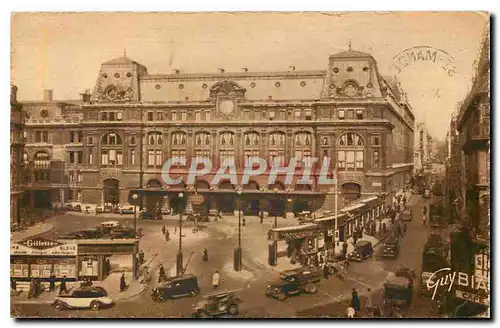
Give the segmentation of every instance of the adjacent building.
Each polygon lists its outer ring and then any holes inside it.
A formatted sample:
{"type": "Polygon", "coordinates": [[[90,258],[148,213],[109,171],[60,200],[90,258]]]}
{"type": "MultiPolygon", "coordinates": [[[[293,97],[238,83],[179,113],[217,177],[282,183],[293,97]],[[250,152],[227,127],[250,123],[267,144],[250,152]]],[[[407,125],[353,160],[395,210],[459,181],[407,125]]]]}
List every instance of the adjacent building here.
{"type": "Polygon", "coordinates": [[[23,107],[17,100],[17,87],[11,84],[11,89],[10,104],[11,108],[10,131],[10,168],[11,172],[10,191],[10,208],[11,224],[21,224],[22,211],[25,191],[24,186],[24,168],[23,158],[25,142],[24,135],[24,116],[23,107]]]}
{"type": "Polygon", "coordinates": [[[152,193],[143,205],[161,204],[169,207],[185,200],[179,198],[179,191],[194,188],[205,197],[198,206],[230,213],[237,208],[236,191],[242,190],[245,211],[282,212],[309,210],[333,210],[335,206],[335,187],[318,184],[319,167],[325,158],[331,158],[330,171],[337,170],[339,208],[360,199],[380,195],[395,195],[409,182],[413,169],[414,115],[400,84],[394,79],[381,75],[371,54],[350,49],[330,56],[321,70],[301,71],[292,67],[287,71],[251,72],[246,68],[239,72],[228,72],[221,68],[218,73],[186,73],[175,70],[172,74],[150,74],[145,66],[127,57],[116,58],[101,64],[94,89],[84,93],[79,101],[53,101],[49,91],[43,102],[25,102],[24,107],[28,111],[26,157],[31,179],[29,186],[37,206],[74,201],[90,204],[127,203],[130,189],[166,190],[170,192],[161,196],[152,193]],[[196,156],[210,158],[216,169],[226,157],[235,157],[238,175],[238,185],[228,180],[210,185],[214,171],[187,187],[186,178],[190,158],[196,156]],[[270,162],[276,160],[285,167],[293,156],[300,162],[293,183],[287,184],[281,174],[274,184],[268,185],[269,170],[245,184],[240,184],[242,172],[252,157],[261,157],[270,162]],[[183,185],[167,186],[161,178],[161,169],[166,160],[174,156],[187,158],[187,165],[174,167],[171,173],[183,178],[183,185]],[[306,166],[312,166],[311,184],[297,184],[306,166]],[[267,194],[282,195],[269,203],[267,194]],[[312,163],[312,157],[320,157],[320,163],[312,163]]]}
{"type": "MultiPolygon", "coordinates": [[[[462,271],[489,282],[490,272],[490,151],[490,43],[488,34],[483,43],[472,88],[461,105],[456,120],[452,120],[452,129],[456,129],[455,137],[451,139],[452,145],[450,165],[452,175],[460,172],[460,176],[450,188],[456,193],[456,212],[463,228],[452,232],[452,265],[456,271],[462,271]]],[[[472,285],[467,288],[457,288],[456,295],[458,303],[456,304],[467,316],[489,308],[489,292],[472,285]]]]}

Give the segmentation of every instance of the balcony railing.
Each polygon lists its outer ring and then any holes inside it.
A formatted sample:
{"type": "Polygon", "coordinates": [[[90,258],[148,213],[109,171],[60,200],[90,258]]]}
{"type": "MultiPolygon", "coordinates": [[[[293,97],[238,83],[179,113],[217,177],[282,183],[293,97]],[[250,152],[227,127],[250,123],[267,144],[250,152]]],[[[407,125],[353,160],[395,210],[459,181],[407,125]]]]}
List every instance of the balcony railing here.
{"type": "Polygon", "coordinates": [[[489,140],[490,138],[490,124],[488,123],[479,123],[471,126],[467,131],[467,139],[482,140],[489,140]]]}

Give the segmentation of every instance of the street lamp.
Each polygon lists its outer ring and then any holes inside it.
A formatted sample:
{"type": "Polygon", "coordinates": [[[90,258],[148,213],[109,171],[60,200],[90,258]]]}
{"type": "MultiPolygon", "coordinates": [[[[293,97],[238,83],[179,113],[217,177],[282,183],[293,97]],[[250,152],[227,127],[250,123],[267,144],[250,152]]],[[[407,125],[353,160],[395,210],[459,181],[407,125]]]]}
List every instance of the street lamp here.
{"type": "Polygon", "coordinates": [[[234,251],[234,270],[237,271],[241,271],[242,267],[242,258],[241,237],[241,202],[240,197],[242,192],[241,190],[237,190],[237,194],[238,214],[238,246],[234,251]]]}
{"type": "Polygon", "coordinates": [[[137,237],[137,222],[136,205],[136,201],[138,198],[139,197],[138,194],[134,193],[132,196],[132,198],[134,201],[134,236],[137,237]]]}
{"type": "MultiPolygon", "coordinates": [[[[182,210],[179,206],[179,248],[177,256],[176,268],[177,276],[179,276],[183,274],[183,265],[182,244],[182,210]]],[[[183,199],[184,195],[181,191],[178,195],[179,199],[183,199]]]]}
{"type": "MultiPolygon", "coordinates": [[[[277,213],[275,210],[275,217],[274,228],[277,228],[277,213]]],[[[274,192],[276,196],[276,199],[278,199],[277,195],[278,195],[279,190],[278,188],[274,188],[274,192]]]]}

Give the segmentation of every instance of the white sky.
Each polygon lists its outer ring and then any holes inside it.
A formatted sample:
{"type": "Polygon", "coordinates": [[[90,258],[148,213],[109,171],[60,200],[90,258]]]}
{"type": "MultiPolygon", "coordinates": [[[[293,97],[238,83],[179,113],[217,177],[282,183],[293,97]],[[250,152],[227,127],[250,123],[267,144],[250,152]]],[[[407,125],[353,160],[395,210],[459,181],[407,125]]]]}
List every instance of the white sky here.
{"type": "Polygon", "coordinates": [[[427,63],[419,63],[407,67],[399,77],[412,105],[417,120],[424,120],[433,136],[443,139],[448,129],[451,113],[470,87],[473,64],[477,58],[481,39],[488,20],[487,14],[470,12],[424,13],[357,13],[336,14],[304,13],[266,13],[248,14],[228,13],[206,14],[126,14],[91,13],[69,14],[15,14],[12,18],[12,35],[11,81],[19,87],[18,96],[20,100],[41,100],[43,89],[53,89],[56,100],[75,99],[86,89],[93,89],[101,62],[123,55],[124,47],[128,56],[146,66],[149,73],[171,73],[174,68],[187,72],[215,72],[220,66],[229,71],[238,71],[245,66],[251,71],[286,70],[292,64],[298,69],[326,69],[329,55],[347,49],[351,39],[353,49],[370,53],[377,61],[381,75],[394,75],[395,71],[390,69],[393,57],[403,50],[418,46],[431,46],[445,51],[452,56],[457,74],[451,77],[442,72],[439,66],[427,63]]]}

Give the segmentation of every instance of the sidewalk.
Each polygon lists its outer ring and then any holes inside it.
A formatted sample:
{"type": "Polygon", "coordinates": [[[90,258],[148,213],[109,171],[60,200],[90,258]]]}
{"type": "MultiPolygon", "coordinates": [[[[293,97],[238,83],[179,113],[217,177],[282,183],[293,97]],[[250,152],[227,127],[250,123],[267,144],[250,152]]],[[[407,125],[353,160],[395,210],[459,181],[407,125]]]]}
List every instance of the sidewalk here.
{"type": "MultiPolygon", "coordinates": [[[[129,299],[138,295],[146,289],[146,284],[141,284],[139,279],[137,280],[133,280],[131,273],[125,273],[125,279],[128,287],[124,292],[119,292],[121,273],[112,273],[101,282],[93,281],[93,287],[103,287],[107,292],[109,297],[115,302],[129,299]]],[[[15,304],[51,304],[59,294],[60,282],[56,283],[56,292],[49,292],[49,283],[44,281],[44,291],[35,298],[28,298],[28,290],[22,290],[19,287],[16,295],[11,295],[11,302],[15,304]]],[[[75,282],[68,282],[66,283],[69,294],[76,288],[80,287],[80,281],[75,282]]]]}
{"type": "Polygon", "coordinates": [[[20,241],[27,238],[32,237],[38,236],[39,235],[53,230],[54,229],[54,225],[50,223],[40,222],[35,225],[27,228],[26,230],[18,232],[12,232],[11,235],[11,241],[20,241]]]}

